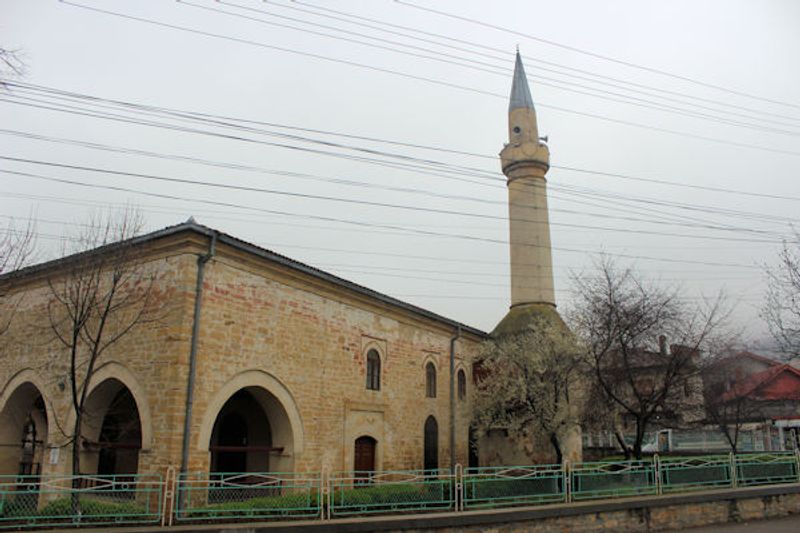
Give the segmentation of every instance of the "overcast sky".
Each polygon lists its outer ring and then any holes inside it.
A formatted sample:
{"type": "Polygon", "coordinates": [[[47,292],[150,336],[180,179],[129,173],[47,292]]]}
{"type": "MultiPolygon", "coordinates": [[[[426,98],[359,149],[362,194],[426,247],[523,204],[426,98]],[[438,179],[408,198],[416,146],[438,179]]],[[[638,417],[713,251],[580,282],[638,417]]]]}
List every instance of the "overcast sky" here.
{"type": "Polygon", "coordinates": [[[53,256],[63,235],[75,234],[93,211],[130,204],[140,207],[151,230],[196,217],[197,221],[487,331],[504,315],[509,301],[506,192],[497,156],[506,138],[507,101],[516,45],[522,52],[537,108],[541,135],[548,135],[553,167],[548,175],[557,298],[561,309],[569,304],[571,272],[589,271],[601,250],[659,283],[680,285],[691,301],[725,290],[737,304],[736,319],[752,340],[764,337],[765,327],[758,317],[764,290],[763,263],[772,261],[798,217],[800,161],[800,3],[793,1],[513,1],[503,2],[409,0],[406,4],[392,1],[120,0],[0,0],[0,46],[21,50],[28,70],[12,81],[120,101],[218,116],[217,124],[135,108],[115,109],[115,104],[57,97],[29,88],[10,87],[0,98],[0,156],[28,159],[39,163],[0,160],[0,225],[34,214],[45,255],[53,256]],[[216,187],[44,165],[41,161],[224,185],[216,187]],[[272,191],[237,191],[229,186],[242,186],[272,191]],[[77,6],[107,10],[136,20],[77,6]],[[451,17],[411,6],[437,9],[451,17]],[[47,181],[32,175],[74,182],[47,181]]]}

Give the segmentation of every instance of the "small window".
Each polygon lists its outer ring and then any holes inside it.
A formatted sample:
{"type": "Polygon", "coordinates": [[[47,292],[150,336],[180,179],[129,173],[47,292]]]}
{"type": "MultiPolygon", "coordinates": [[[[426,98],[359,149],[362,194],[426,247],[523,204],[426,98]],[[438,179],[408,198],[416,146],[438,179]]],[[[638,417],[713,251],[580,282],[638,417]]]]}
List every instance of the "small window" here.
{"type": "Polygon", "coordinates": [[[428,362],[425,369],[426,377],[426,397],[431,398],[436,398],[436,368],[432,362],[428,362]]]}
{"type": "Polygon", "coordinates": [[[366,387],[369,390],[380,390],[380,374],[381,364],[380,357],[377,351],[373,349],[370,349],[367,355],[366,387]]]}
{"type": "Polygon", "coordinates": [[[458,395],[458,399],[462,401],[466,399],[466,389],[467,385],[466,380],[466,375],[463,369],[459,369],[457,376],[458,395]]]}

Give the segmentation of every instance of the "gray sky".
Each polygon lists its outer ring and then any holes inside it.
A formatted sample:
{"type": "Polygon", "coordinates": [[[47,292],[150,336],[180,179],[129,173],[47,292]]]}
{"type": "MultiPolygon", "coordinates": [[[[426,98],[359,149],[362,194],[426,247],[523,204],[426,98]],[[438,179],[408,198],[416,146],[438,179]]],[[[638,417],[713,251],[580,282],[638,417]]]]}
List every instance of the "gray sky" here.
{"type": "Polygon", "coordinates": [[[101,107],[97,111],[246,138],[252,141],[131,124],[35,108],[30,105],[89,107],[17,89],[0,97],[0,129],[262,169],[248,170],[89,148],[1,133],[0,155],[207,182],[458,212],[440,213],[177,183],[0,160],[0,169],[178,197],[174,199],[73,185],[0,172],[0,221],[36,214],[41,244],[55,254],[59,236],[77,232],[89,214],[110,205],[131,204],[141,207],[152,230],[194,217],[202,223],[472,325],[490,330],[508,308],[508,257],[507,240],[506,191],[496,156],[506,138],[506,108],[516,45],[521,49],[537,107],[541,134],[548,135],[554,167],[548,175],[557,298],[562,308],[569,302],[569,272],[591,269],[594,256],[602,250],[659,282],[681,285],[690,299],[711,296],[723,288],[737,304],[736,319],[755,340],[765,333],[758,315],[764,283],[761,265],[774,257],[800,206],[796,177],[800,168],[800,68],[800,3],[793,1],[616,1],[500,2],[407,0],[411,3],[517,31],[510,32],[436,14],[388,0],[327,2],[171,0],[125,1],[74,0],[78,4],[224,36],[219,38],[96,12],[53,0],[1,0],[0,9],[1,46],[22,49],[28,72],[16,81],[112,99],[275,124],[247,124],[249,131],[101,107]],[[267,135],[264,130],[418,158],[406,160],[267,135]],[[467,152],[459,154],[283,128],[278,125],[328,131],[467,152]],[[768,198],[626,179],[608,174],[772,195],[768,198]],[[390,166],[265,144],[282,144],[392,162],[390,166]],[[217,9],[272,23],[232,16],[194,6],[217,9]],[[700,82],[705,85],[654,72],[658,70],[700,82]],[[197,203],[197,199],[242,207],[197,203]]]}

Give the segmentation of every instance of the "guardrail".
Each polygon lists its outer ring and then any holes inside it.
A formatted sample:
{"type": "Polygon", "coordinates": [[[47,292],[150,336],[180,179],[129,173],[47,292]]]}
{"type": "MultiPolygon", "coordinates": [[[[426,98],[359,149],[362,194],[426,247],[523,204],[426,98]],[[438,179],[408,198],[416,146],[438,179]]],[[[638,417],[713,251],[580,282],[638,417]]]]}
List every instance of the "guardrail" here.
{"type": "Polygon", "coordinates": [[[0,477],[0,528],[7,529],[69,527],[74,526],[127,525],[157,523],[161,521],[164,484],[162,477],[157,475],[91,476],[39,475],[35,476],[23,475],[12,476],[4,475],[0,477]]]}
{"type": "Polygon", "coordinates": [[[328,517],[423,511],[455,511],[457,503],[456,473],[448,470],[412,470],[408,471],[362,472],[336,472],[329,475],[327,490],[328,517]]]}
{"type": "Polygon", "coordinates": [[[566,465],[535,465],[533,466],[469,468],[464,470],[461,483],[463,508],[471,509],[500,507],[512,505],[529,505],[567,501],[567,484],[566,465]]]}
{"type": "Polygon", "coordinates": [[[800,483],[800,452],[653,458],[649,460],[499,467],[466,468],[456,465],[453,470],[309,473],[186,473],[177,475],[171,467],[164,479],[157,475],[97,476],[0,476],[0,529],[11,529],[122,525],[266,520],[313,519],[422,512],[440,512],[561,503],[594,499],[650,495],[773,484],[800,483]]]}
{"type": "Polygon", "coordinates": [[[173,513],[168,513],[178,521],[225,521],[247,519],[260,519],[313,518],[322,516],[322,477],[318,474],[278,473],[206,473],[195,472],[178,474],[175,481],[173,513]]]}

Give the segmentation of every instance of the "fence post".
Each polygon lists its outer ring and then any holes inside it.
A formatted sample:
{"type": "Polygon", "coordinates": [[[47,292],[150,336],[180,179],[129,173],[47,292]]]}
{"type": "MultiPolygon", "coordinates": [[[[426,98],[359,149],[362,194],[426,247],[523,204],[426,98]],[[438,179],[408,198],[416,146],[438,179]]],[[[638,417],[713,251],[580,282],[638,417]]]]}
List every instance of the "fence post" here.
{"type": "Polygon", "coordinates": [[[736,457],[733,452],[729,452],[729,457],[731,473],[731,487],[736,488],[738,484],[737,479],[737,470],[736,457]]]}
{"type": "Polygon", "coordinates": [[[653,456],[654,470],[655,474],[656,494],[658,495],[662,495],[663,491],[661,475],[661,465],[659,457],[656,452],[653,456]]]}
{"type": "Polygon", "coordinates": [[[568,503],[572,501],[572,485],[571,472],[569,460],[565,460],[562,464],[562,472],[564,488],[565,496],[565,502],[568,503]]]}
{"type": "Polygon", "coordinates": [[[800,483],[800,449],[796,448],[795,449],[795,461],[796,465],[797,479],[798,483],[800,483]]]}
{"type": "Polygon", "coordinates": [[[331,509],[333,497],[333,489],[331,477],[330,472],[326,472],[326,477],[325,481],[326,489],[326,504],[328,505],[323,505],[324,508],[323,511],[326,519],[330,520],[331,516],[331,509]]]}
{"type": "Polygon", "coordinates": [[[161,526],[172,526],[173,522],[173,517],[174,501],[176,492],[175,479],[175,467],[170,464],[167,469],[163,483],[163,494],[161,526]]]}
{"type": "Polygon", "coordinates": [[[453,480],[455,492],[454,496],[455,498],[455,512],[463,511],[464,501],[463,467],[460,463],[456,463],[454,471],[454,478],[453,480]]]}

